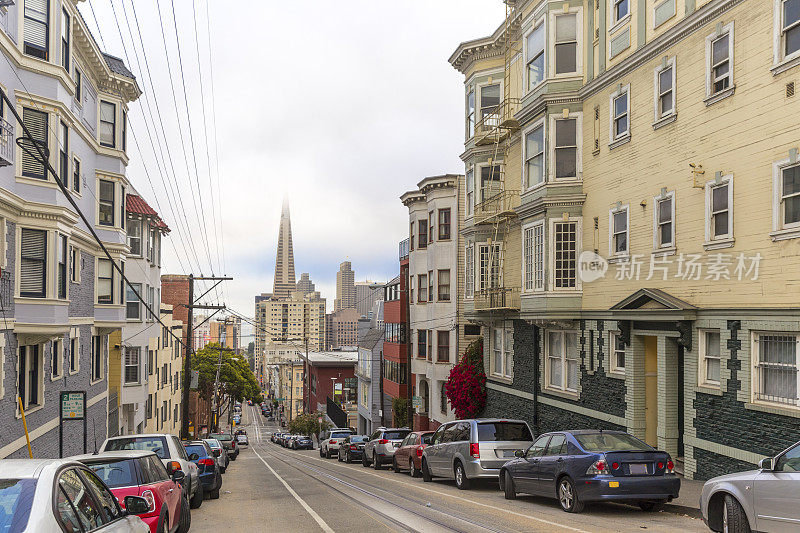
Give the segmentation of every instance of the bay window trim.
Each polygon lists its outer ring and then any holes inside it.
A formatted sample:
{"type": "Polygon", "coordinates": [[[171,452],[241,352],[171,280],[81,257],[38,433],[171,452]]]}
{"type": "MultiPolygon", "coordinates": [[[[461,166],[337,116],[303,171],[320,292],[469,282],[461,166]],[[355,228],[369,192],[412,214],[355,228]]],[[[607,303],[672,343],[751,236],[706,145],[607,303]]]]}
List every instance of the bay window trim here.
{"type": "Polygon", "coordinates": [[[547,130],[545,117],[542,117],[523,131],[522,140],[522,157],[523,179],[523,188],[526,192],[543,186],[547,183],[549,174],[547,170],[548,158],[546,142],[547,138],[547,130]],[[535,132],[538,128],[542,128],[542,145],[541,149],[542,165],[542,174],[540,182],[532,184],[528,166],[528,162],[531,158],[527,152],[527,136],[535,132]]]}
{"type": "Polygon", "coordinates": [[[532,293],[543,292],[545,289],[546,273],[545,246],[546,239],[545,224],[545,220],[543,219],[525,224],[522,229],[522,293],[532,293]],[[539,245],[541,248],[541,262],[537,258],[536,230],[541,231],[541,241],[539,245]],[[528,230],[532,232],[531,254],[529,258],[528,249],[527,236],[528,230]],[[529,287],[528,280],[529,269],[530,271],[530,285],[529,287]],[[539,264],[542,268],[539,272],[539,264]]]}
{"type": "Polygon", "coordinates": [[[549,291],[554,292],[571,293],[580,292],[582,289],[582,281],[578,271],[578,258],[582,249],[582,218],[578,216],[572,216],[565,218],[561,217],[557,218],[550,218],[548,221],[548,227],[549,235],[547,239],[548,253],[549,256],[546,264],[549,271],[548,281],[549,283],[549,291]],[[575,287],[556,287],[555,251],[556,242],[556,233],[555,228],[558,223],[575,223],[576,232],[575,243],[575,287]]]}
{"type": "Polygon", "coordinates": [[[582,174],[582,112],[570,112],[565,116],[563,113],[559,114],[551,114],[549,122],[549,132],[544,132],[547,134],[549,142],[549,154],[550,165],[547,173],[549,181],[561,183],[561,182],[580,181],[582,174]],[[564,120],[575,120],[575,146],[576,151],[575,172],[575,176],[556,178],[556,151],[558,147],[556,142],[557,122],[564,120]]]}

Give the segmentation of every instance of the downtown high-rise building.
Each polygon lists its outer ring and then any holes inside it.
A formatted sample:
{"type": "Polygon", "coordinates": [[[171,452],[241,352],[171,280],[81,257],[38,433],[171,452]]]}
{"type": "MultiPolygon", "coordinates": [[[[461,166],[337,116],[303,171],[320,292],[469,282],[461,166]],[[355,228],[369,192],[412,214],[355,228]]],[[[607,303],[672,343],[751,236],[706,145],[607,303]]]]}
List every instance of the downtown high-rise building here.
{"type": "Polygon", "coordinates": [[[340,264],[340,268],[337,273],[336,292],[336,298],[334,302],[334,311],[356,307],[355,272],[352,270],[351,261],[345,261],[340,264]]]}
{"type": "Polygon", "coordinates": [[[279,229],[279,234],[276,259],[273,292],[273,297],[284,298],[289,297],[290,293],[295,290],[296,282],[289,207],[288,201],[286,198],[283,203],[279,229]]]}

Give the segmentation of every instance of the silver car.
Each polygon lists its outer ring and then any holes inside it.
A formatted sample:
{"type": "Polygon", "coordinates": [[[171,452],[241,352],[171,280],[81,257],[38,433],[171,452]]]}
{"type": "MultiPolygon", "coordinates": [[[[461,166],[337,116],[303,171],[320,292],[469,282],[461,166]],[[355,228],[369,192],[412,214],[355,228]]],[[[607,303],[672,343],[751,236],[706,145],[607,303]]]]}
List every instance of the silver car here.
{"type": "Polygon", "coordinates": [[[500,468],[508,461],[514,459],[516,451],[527,449],[533,442],[532,432],[526,421],[503,419],[470,419],[451,422],[439,427],[432,437],[431,442],[423,451],[422,460],[422,470],[423,480],[428,482],[435,476],[454,479],[459,489],[469,489],[471,479],[499,479],[500,468]]]}
{"type": "Polygon", "coordinates": [[[407,428],[401,429],[393,428],[389,429],[385,428],[379,428],[369,437],[369,441],[365,444],[364,451],[362,455],[362,464],[365,468],[371,465],[377,470],[384,464],[391,464],[395,453],[404,439],[412,431],[407,428]]]}
{"type": "Polygon", "coordinates": [[[734,533],[756,531],[783,532],[800,532],[800,441],[775,457],[760,460],[759,469],[716,477],[706,482],[701,493],[700,508],[704,522],[714,531],[734,533]]]}
{"type": "Polygon", "coordinates": [[[211,438],[201,439],[208,444],[214,454],[221,474],[224,474],[230,461],[227,452],[222,444],[219,440],[211,438]]]}
{"type": "Polygon", "coordinates": [[[353,431],[347,428],[332,428],[322,432],[319,437],[319,451],[320,457],[332,458],[335,453],[338,457],[340,443],[349,435],[353,434],[353,431]]]}

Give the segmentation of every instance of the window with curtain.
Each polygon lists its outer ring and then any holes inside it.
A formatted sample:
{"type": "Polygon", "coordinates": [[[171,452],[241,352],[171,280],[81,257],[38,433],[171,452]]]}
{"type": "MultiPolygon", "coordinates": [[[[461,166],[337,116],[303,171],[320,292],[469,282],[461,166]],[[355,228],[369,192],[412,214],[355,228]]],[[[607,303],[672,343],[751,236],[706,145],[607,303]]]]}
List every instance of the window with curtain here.
{"type": "Polygon", "coordinates": [[[112,262],[107,259],[98,259],[97,266],[97,302],[100,304],[109,304],[113,303],[113,269],[112,262]]]}
{"type": "Polygon", "coordinates": [[[140,347],[126,347],[125,350],[124,373],[124,379],[126,384],[135,384],[140,382],[140,347]]]}
{"type": "Polygon", "coordinates": [[[24,23],[23,31],[24,45],[24,53],[44,60],[48,60],[49,52],[49,0],[24,0],[24,23]]]}
{"type": "Polygon", "coordinates": [[[576,392],[579,379],[577,345],[577,333],[573,331],[547,331],[547,387],[558,390],[576,392]]]}
{"type": "Polygon", "coordinates": [[[797,357],[800,350],[800,334],[778,334],[771,333],[757,335],[755,346],[757,353],[757,365],[755,369],[754,390],[755,399],[768,402],[800,407],[800,395],[798,395],[798,373],[800,369],[800,362],[797,357]]]}
{"type": "Polygon", "coordinates": [[[438,271],[438,301],[450,301],[450,269],[443,269],[438,271]]]}
{"type": "Polygon", "coordinates": [[[131,255],[138,256],[142,256],[142,221],[138,219],[132,219],[128,221],[127,230],[128,245],[130,249],[131,255]]]}
{"type": "Polygon", "coordinates": [[[99,209],[99,224],[106,226],[114,226],[115,222],[115,183],[107,180],[99,180],[99,193],[98,197],[99,209]]]}
{"type": "Polygon", "coordinates": [[[21,231],[21,254],[20,277],[20,296],[27,297],[42,298],[46,297],[46,285],[47,231],[24,228],[21,231]]]}

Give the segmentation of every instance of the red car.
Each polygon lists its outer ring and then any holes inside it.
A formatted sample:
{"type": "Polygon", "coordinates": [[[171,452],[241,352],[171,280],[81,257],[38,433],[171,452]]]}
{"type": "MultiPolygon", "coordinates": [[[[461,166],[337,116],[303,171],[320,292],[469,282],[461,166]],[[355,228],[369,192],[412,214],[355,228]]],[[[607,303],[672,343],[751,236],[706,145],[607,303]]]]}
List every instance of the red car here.
{"type": "Polygon", "coordinates": [[[394,471],[399,473],[407,469],[412,477],[417,477],[421,476],[421,465],[422,451],[430,442],[431,438],[434,433],[433,431],[416,431],[408,434],[402,442],[394,455],[393,462],[393,467],[394,471]]]}
{"type": "Polygon", "coordinates": [[[183,533],[187,532],[191,523],[189,502],[183,495],[179,482],[185,475],[180,469],[180,463],[170,464],[166,467],[154,452],[131,450],[125,451],[104,452],[97,455],[83,455],[72,458],[88,466],[111,490],[124,510],[124,497],[132,495],[143,497],[150,505],[150,512],[138,516],[149,526],[151,533],[161,533],[165,531],[183,533]]]}

